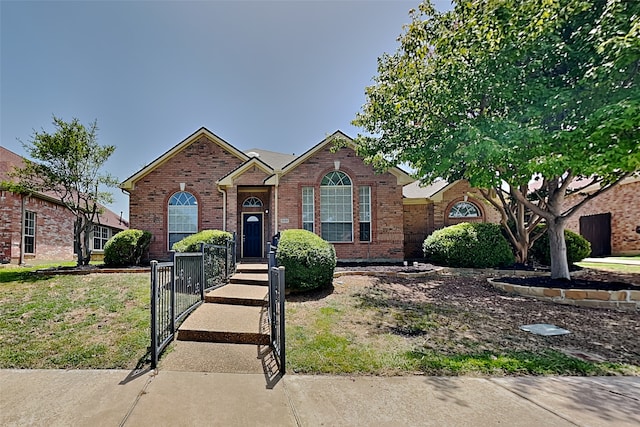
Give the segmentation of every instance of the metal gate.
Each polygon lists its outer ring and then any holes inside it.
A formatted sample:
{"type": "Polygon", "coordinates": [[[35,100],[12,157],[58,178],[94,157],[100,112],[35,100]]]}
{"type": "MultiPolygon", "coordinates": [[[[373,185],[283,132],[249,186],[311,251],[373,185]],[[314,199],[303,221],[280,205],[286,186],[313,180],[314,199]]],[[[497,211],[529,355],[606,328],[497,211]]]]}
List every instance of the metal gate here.
{"type": "Polygon", "coordinates": [[[611,254],[611,213],[605,213],[603,214],[599,214],[579,217],[580,234],[591,243],[591,256],[603,256],[611,254]]]}

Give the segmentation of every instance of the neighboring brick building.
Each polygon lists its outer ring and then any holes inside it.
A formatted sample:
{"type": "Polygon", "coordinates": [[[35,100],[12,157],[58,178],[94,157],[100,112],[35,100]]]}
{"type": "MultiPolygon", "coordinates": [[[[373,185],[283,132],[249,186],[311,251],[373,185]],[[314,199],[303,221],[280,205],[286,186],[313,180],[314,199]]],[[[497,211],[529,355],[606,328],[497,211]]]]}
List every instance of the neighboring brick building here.
{"type": "MultiPolygon", "coordinates": [[[[581,207],[579,211],[570,218],[567,223],[567,229],[581,234],[592,243],[592,255],[640,255],[640,177],[628,178],[613,188],[591,200],[581,207]]],[[[567,198],[566,206],[572,206],[576,196],[567,198]]],[[[589,189],[585,192],[589,194],[589,189]]]]}
{"type": "MultiPolygon", "coordinates": [[[[0,262],[61,261],[74,260],[73,229],[74,215],[68,210],[52,195],[38,193],[28,196],[24,196],[8,191],[0,191],[0,262]],[[25,249],[21,258],[22,248],[25,249]]],[[[99,259],[104,245],[113,234],[127,228],[127,223],[106,208],[94,228],[94,235],[91,240],[93,253],[99,259]]],[[[0,182],[9,180],[8,173],[15,167],[23,167],[23,158],[1,146],[0,148],[0,182]]]]}
{"type": "Polygon", "coordinates": [[[402,187],[414,180],[399,168],[392,168],[384,173],[377,173],[356,156],[350,138],[338,131],[298,157],[257,149],[242,152],[206,129],[202,128],[122,183],[121,187],[130,194],[130,221],[132,227],[150,231],[153,235],[149,256],[156,259],[166,258],[172,244],[187,235],[205,229],[220,229],[236,233],[238,240],[238,257],[243,258],[263,258],[266,244],[277,232],[288,229],[307,229],[332,242],[341,261],[396,261],[404,259],[403,202],[402,187]],[[347,142],[346,146],[333,153],[332,148],[337,138],[347,142]]]}

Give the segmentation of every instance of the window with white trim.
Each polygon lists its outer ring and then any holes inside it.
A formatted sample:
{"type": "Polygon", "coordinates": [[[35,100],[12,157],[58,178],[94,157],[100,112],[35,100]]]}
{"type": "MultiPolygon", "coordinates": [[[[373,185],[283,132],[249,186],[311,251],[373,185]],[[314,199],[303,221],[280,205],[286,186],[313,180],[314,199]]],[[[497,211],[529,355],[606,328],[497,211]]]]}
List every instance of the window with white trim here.
{"type": "Polygon", "coordinates": [[[451,208],[448,215],[449,218],[460,218],[481,217],[481,212],[479,208],[474,204],[470,202],[466,201],[461,201],[454,204],[451,208]]]}
{"type": "Polygon", "coordinates": [[[25,211],[24,222],[24,253],[35,254],[36,225],[36,213],[31,211],[25,211]]]}
{"type": "Polygon", "coordinates": [[[262,207],[263,205],[262,201],[258,198],[254,196],[251,196],[246,199],[243,203],[243,207],[262,207]]]}
{"type": "Polygon", "coordinates": [[[110,228],[104,226],[98,225],[93,225],[93,250],[104,250],[104,247],[111,236],[111,232],[110,228]]]}
{"type": "Polygon", "coordinates": [[[368,242],[371,241],[371,186],[361,186],[359,189],[359,237],[360,241],[368,242]]]}
{"type": "Polygon", "coordinates": [[[330,242],[353,242],[353,205],[352,186],[350,178],[344,173],[339,171],[332,171],[323,178],[321,182],[320,208],[321,218],[321,237],[330,242]]]}
{"type": "Polygon", "coordinates": [[[191,193],[185,192],[177,192],[170,198],[168,208],[168,246],[169,250],[172,248],[173,244],[192,234],[198,233],[198,211],[197,200],[191,193]]]}
{"type": "Polygon", "coordinates": [[[314,232],[314,191],[314,187],[302,187],[302,219],[303,229],[314,232]]]}

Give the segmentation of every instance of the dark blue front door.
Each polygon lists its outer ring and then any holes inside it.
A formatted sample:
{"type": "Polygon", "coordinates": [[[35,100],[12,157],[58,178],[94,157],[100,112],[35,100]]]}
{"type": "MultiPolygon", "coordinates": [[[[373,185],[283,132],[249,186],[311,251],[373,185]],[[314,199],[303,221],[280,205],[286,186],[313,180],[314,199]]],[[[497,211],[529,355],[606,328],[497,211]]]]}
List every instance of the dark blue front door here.
{"type": "Polygon", "coordinates": [[[262,215],[256,214],[249,214],[245,213],[243,216],[243,257],[249,258],[254,257],[262,257],[262,215]]]}

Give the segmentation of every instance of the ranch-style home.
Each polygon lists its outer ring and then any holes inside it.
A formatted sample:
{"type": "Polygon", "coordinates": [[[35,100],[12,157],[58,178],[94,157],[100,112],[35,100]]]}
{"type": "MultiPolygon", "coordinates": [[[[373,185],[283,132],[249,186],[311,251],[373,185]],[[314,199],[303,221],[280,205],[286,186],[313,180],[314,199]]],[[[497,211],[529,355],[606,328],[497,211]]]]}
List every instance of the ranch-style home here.
{"type": "MultiPolygon", "coordinates": [[[[29,195],[23,195],[0,189],[0,263],[25,263],[39,261],[61,261],[74,259],[74,238],[73,233],[74,215],[62,205],[55,195],[46,193],[37,193],[29,195]]],[[[128,228],[128,223],[110,210],[103,208],[93,229],[93,234],[90,240],[93,260],[102,259],[104,245],[115,233],[128,228]]],[[[24,160],[20,155],[0,146],[0,182],[10,181],[9,173],[16,167],[24,167],[24,160]]]]}
{"type": "Polygon", "coordinates": [[[130,195],[130,227],[150,231],[153,235],[149,259],[166,259],[173,244],[186,236],[205,229],[218,229],[236,233],[238,258],[265,258],[266,243],[277,233],[287,229],[306,229],[333,243],[339,260],[345,262],[372,261],[396,261],[421,257],[421,241],[435,229],[464,220],[479,221],[497,220],[497,213],[478,198],[466,182],[438,183],[422,189],[412,177],[399,168],[391,168],[383,173],[378,173],[355,154],[351,138],[340,131],[335,132],[299,156],[277,153],[261,149],[239,150],[205,128],[201,128],[124,181],[120,187],[130,195]],[[336,150],[334,142],[339,139],[347,144],[336,150]]]}

